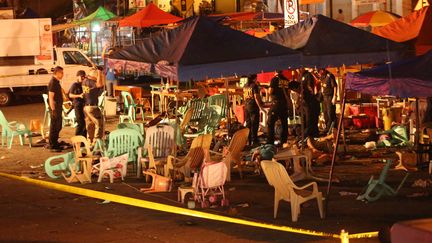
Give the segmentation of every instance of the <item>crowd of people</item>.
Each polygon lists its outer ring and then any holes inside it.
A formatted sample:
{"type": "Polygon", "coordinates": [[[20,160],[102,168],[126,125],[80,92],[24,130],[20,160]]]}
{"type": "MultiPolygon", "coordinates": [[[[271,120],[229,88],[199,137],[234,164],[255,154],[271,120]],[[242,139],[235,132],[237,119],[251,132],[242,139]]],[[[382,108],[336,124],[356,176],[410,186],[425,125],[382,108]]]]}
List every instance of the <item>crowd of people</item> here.
{"type": "MultiPolygon", "coordinates": [[[[315,149],[311,141],[321,135],[318,126],[321,109],[321,105],[325,121],[325,127],[327,132],[332,135],[336,120],[337,85],[335,77],[332,73],[325,69],[316,70],[310,71],[302,67],[298,71],[299,74],[297,80],[290,80],[284,76],[282,71],[278,71],[271,80],[268,92],[270,96],[270,106],[267,112],[262,101],[256,75],[252,75],[248,77],[248,81],[244,87],[245,114],[246,126],[250,129],[249,144],[253,147],[260,145],[258,134],[260,111],[268,113],[267,128],[268,131],[266,144],[275,144],[275,124],[279,119],[281,126],[281,131],[279,137],[279,144],[281,146],[287,142],[289,134],[288,123],[288,119],[294,119],[294,109],[301,110],[302,118],[304,129],[303,135],[310,148],[315,149]],[[297,107],[293,106],[293,101],[291,97],[291,92],[297,93],[300,98],[296,103],[297,107]]],[[[300,134],[296,134],[301,141],[300,134]]]]}
{"type": "Polygon", "coordinates": [[[53,69],[53,76],[48,85],[48,100],[50,112],[50,117],[51,121],[49,135],[49,149],[56,152],[62,151],[62,148],[59,143],[59,134],[62,128],[63,118],[63,104],[65,99],[71,99],[75,113],[77,125],[76,128],[75,135],[80,135],[88,138],[90,142],[94,145],[98,139],[102,139],[104,132],[104,122],[103,115],[98,106],[98,98],[104,90],[104,79],[100,70],[92,70],[87,74],[82,70],[77,71],[77,78],[70,88],[69,92],[66,94],[61,87],[60,82],[63,77],[63,68],[58,66],[53,69]]]}

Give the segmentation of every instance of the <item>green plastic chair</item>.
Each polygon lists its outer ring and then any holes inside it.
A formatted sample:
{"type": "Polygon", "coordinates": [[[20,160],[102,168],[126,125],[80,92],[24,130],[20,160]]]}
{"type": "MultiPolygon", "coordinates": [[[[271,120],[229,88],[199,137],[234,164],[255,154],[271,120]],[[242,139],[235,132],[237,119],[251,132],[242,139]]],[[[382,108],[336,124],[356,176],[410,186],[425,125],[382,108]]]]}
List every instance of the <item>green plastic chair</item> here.
{"type": "Polygon", "coordinates": [[[137,150],[143,143],[143,136],[137,131],[133,129],[118,129],[111,132],[108,137],[108,147],[104,155],[111,158],[122,155],[128,152],[128,162],[133,162],[134,169],[138,168],[137,162],[138,158],[138,154],[137,150]]]}
{"type": "Polygon", "coordinates": [[[390,130],[383,131],[382,133],[377,133],[380,134],[388,134],[392,137],[391,138],[389,141],[389,146],[404,146],[411,145],[411,143],[410,143],[406,127],[402,125],[395,125],[397,126],[393,126],[390,130]]]}
{"type": "Polygon", "coordinates": [[[124,106],[124,111],[127,111],[129,115],[130,106],[131,107],[133,107],[133,119],[135,122],[136,118],[136,114],[137,110],[140,110],[141,117],[144,122],[144,110],[142,106],[143,105],[136,104],[132,96],[129,92],[125,91],[122,91],[121,94],[123,100],[124,106]]]}
{"type": "Polygon", "coordinates": [[[53,156],[51,157],[46,160],[44,166],[46,174],[51,178],[56,179],[62,177],[61,173],[67,172],[65,173],[68,177],[70,174],[70,169],[69,165],[74,163],[75,153],[73,152],[69,152],[64,154],[53,156]]]}
{"type": "Polygon", "coordinates": [[[220,107],[221,107],[221,114],[220,112],[221,118],[226,118],[226,112],[227,114],[226,105],[226,95],[222,94],[217,94],[219,95],[214,95],[207,98],[209,106],[216,105],[220,107]]]}
{"type": "Polygon", "coordinates": [[[201,120],[202,114],[206,107],[206,100],[204,99],[192,99],[191,101],[190,99],[186,105],[179,108],[179,112],[183,115],[191,108],[193,109],[193,113],[192,114],[189,122],[191,123],[195,123],[201,120]]]}
{"type": "Polygon", "coordinates": [[[210,106],[204,110],[200,120],[199,119],[197,130],[196,132],[192,134],[186,133],[183,135],[187,138],[194,138],[204,134],[211,134],[213,135],[218,127],[219,127],[219,123],[221,119],[220,113],[222,108],[216,105],[211,105],[213,106],[210,106]]]}
{"type": "Polygon", "coordinates": [[[141,134],[144,135],[144,127],[143,123],[120,123],[115,127],[118,129],[123,129],[127,128],[128,129],[132,129],[137,131],[141,134]]]}
{"type": "Polygon", "coordinates": [[[7,145],[8,143],[8,149],[12,149],[11,148],[13,141],[14,136],[19,136],[21,146],[22,144],[23,146],[25,136],[27,136],[29,140],[29,147],[31,147],[32,143],[32,134],[30,130],[23,124],[22,123],[10,122],[7,121],[2,111],[0,109],[0,125],[2,128],[2,136],[1,140],[2,142],[2,146],[3,148],[5,141],[7,145]]]}
{"type": "Polygon", "coordinates": [[[392,164],[393,160],[387,160],[385,165],[378,179],[373,179],[373,176],[371,176],[366,189],[365,192],[357,197],[357,200],[362,200],[366,201],[371,202],[377,201],[379,199],[383,196],[396,196],[398,192],[403,185],[407,178],[409,174],[410,173],[406,173],[405,177],[404,177],[399,185],[396,190],[390,187],[385,181],[386,180],[389,169],[392,164]]]}

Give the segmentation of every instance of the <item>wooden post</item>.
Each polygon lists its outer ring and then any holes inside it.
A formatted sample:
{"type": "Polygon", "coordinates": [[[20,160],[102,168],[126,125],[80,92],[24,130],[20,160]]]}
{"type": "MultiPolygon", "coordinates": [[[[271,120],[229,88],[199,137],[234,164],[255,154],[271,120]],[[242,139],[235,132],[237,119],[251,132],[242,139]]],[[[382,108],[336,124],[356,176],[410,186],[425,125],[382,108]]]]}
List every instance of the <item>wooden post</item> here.
{"type": "Polygon", "coordinates": [[[335,162],[339,143],[341,130],[342,130],[343,124],[344,112],[346,100],[346,91],[344,88],[344,92],[342,100],[341,114],[340,114],[338,123],[338,127],[337,131],[335,144],[333,150],[331,166],[329,174],[329,179],[327,187],[326,197],[325,204],[325,211],[327,215],[328,202],[330,197],[331,185],[333,177],[334,167],[335,162]]]}

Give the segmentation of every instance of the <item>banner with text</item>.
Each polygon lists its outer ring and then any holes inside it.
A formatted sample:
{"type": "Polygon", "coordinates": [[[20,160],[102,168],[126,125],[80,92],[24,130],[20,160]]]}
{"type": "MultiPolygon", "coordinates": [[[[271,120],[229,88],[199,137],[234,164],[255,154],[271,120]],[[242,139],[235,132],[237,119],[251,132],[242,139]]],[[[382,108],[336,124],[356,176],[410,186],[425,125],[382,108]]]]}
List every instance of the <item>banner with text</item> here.
{"type": "Polygon", "coordinates": [[[299,8],[298,0],[284,0],[284,27],[286,28],[293,25],[297,24],[299,21],[299,15],[298,6],[299,8]]]}

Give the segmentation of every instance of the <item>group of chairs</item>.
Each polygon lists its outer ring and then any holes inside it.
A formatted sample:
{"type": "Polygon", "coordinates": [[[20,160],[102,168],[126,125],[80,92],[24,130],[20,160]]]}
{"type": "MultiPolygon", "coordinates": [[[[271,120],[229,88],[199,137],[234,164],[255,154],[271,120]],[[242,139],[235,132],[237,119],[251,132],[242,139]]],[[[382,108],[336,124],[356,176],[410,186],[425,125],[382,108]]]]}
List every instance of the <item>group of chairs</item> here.
{"type": "MultiPolygon", "coordinates": [[[[122,122],[117,125],[117,129],[109,133],[106,142],[98,141],[92,151],[83,137],[75,137],[71,139],[74,151],[61,155],[54,156],[46,160],[45,167],[48,176],[55,178],[63,177],[69,182],[77,182],[86,183],[91,182],[91,173],[99,173],[98,182],[102,180],[107,175],[112,183],[114,173],[119,173],[122,180],[126,175],[129,162],[138,178],[144,175],[153,177],[152,189],[156,188],[157,177],[169,178],[169,180],[181,178],[186,181],[192,182],[192,187],[179,187],[179,200],[184,201],[186,193],[193,193],[195,198],[205,207],[212,201],[211,197],[222,195],[221,205],[228,205],[223,186],[226,181],[231,181],[231,170],[235,165],[242,179],[242,152],[246,145],[250,129],[244,128],[234,133],[229,144],[223,148],[221,152],[211,150],[211,146],[214,136],[214,131],[218,128],[224,105],[220,106],[209,101],[213,100],[209,97],[204,104],[201,100],[191,100],[183,109],[183,118],[178,127],[167,124],[159,124],[148,127],[141,123],[136,123],[136,119],[129,119],[128,123],[122,122]],[[175,156],[176,144],[175,138],[176,129],[180,129],[182,135],[186,139],[192,140],[186,156],[181,157],[175,156]],[[110,160],[119,157],[123,166],[113,166],[110,160]],[[98,151],[102,154],[98,164],[94,165],[95,155],[98,151]],[[197,127],[194,133],[189,133],[190,127],[197,127]],[[215,117],[214,125],[211,120],[215,117]]],[[[275,205],[274,214],[276,218],[279,200],[291,201],[292,215],[292,220],[296,222],[300,211],[300,205],[307,200],[317,199],[321,217],[324,217],[322,206],[322,195],[318,190],[315,181],[303,187],[297,187],[292,181],[283,166],[274,161],[262,161],[261,166],[270,185],[275,186],[275,205]],[[309,187],[313,188],[305,194],[297,193],[309,187]]],[[[137,109],[131,101],[126,106],[128,111],[137,109]]],[[[142,109],[140,114],[145,115],[142,109]]]]}

